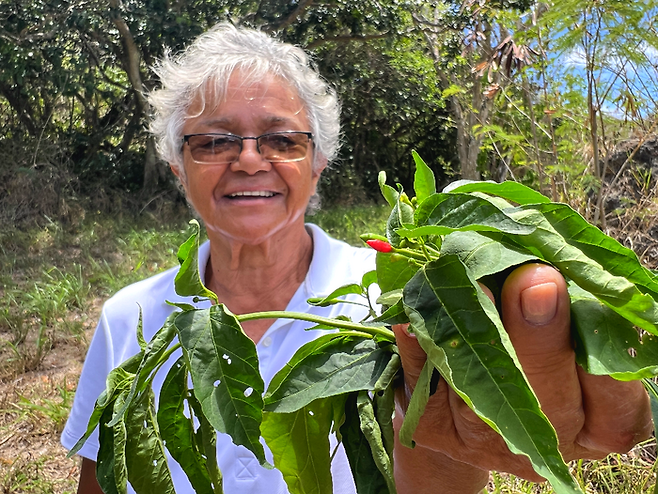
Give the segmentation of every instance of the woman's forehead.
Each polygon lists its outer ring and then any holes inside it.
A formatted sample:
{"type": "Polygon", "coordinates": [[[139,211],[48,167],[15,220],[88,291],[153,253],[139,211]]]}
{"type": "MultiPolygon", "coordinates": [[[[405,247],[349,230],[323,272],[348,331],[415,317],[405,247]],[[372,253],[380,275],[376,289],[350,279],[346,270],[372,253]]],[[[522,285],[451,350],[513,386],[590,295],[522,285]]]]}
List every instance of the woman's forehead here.
{"type": "MultiPolygon", "coordinates": [[[[227,83],[222,83],[215,80],[210,80],[197,91],[188,109],[187,118],[193,118],[202,114],[215,113],[220,106],[227,102],[238,101],[247,105],[253,102],[256,105],[277,106],[286,111],[296,113],[305,113],[305,106],[296,89],[286,80],[282,77],[274,74],[268,73],[261,75],[254,74],[240,70],[234,70],[227,83]]],[[[277,118],[273,114],[272,118],[277,118]]]]}

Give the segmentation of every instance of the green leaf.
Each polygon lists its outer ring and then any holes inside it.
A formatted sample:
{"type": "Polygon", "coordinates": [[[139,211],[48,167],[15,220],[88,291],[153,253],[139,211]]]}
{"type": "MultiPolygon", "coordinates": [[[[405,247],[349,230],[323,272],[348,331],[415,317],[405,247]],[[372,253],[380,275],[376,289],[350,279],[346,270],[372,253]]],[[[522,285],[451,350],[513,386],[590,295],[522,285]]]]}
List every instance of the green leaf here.
{"type": "Polygon", "coordinates": [[[623,246],[618,241],[602,232],[596,227],[590,224],[579,214],[567,205],[551,203],[533,206],[533,209],[540,211],[558,233],[564,237],[569,244],[576,247],[593,260],[604,266],[613,275],[623,277],[639,286],[640,290],[649,293],[654,299],[658,299],[658,281],[653,273],[642,265],[634,251],[623,246]]]}
{"type": "Polygon", "coordinates": [[[377,298],[376,303],[382,305],[390,307],[397,304],[402,298],[403,291],[402,288],[392,290],[383,293],[377,298]]]}
{"type": "Polygon", "coordinates": [[[572,245],[556,231],[542,213],[530,207],[520,207],[506,210],[506,213],[517,221],[537,227],[534,232],[519,239],[527,248],[558,268],[562,274],[604,302],[616,312],[635,324],[652,333],[658,335],[658,304],[650,295],[642,293],[634,284],[624,277],[615,275],[607,270],[607,262],[605,267],[591,259],[577,247],[572,245]]]}
{"type": "Polygon", "coordinates": [[[126,442],[125,453],[128,472],[128,479],[137,494],[175,494],[173,483],[165,455],[165,448],[159,435],[156,419],[155,404],[155,397],[153,391],[149,388],[131,403],[125,422],[126,426],[126,442]]]}
{"type": "Polygon", "coordinates": [[[517,266],[530,261],[535,261],[539,259],[521,247],[514,244],[495,232],[485,235],[475,232],[454,232],[445,237],[441,246],[441,255],[457,255],[468,268],[476,280],[485,276],[498,273],[513,266],[517,266]]]}
{"type": "Polygon", "coordinates": [[[413,439],[413,435],[424,412],[430,396],[430,386],[432,374],[434,370],[434,366],[431,361],[427,359],[422,369],[408,405],[399,433],[399,440],[402,445],[411,448],[415,447],[415,442],[413,439]]]}
{"type": "Polygon", "coordinates": [[[405,237],[415,237],[423,235],[444,235],[456,230],[465,231],[499,231],[521,235],[526,235],[535,231],[532,226],[517,222],[487,200],[470,194],[439,193],[433,195],[417,207],[413,223],[418,227],[414,229],[398,230],[398,235],[405,237]]]}
{"type": "Polygon", "coordinates": [[[360,391],[357,397],[357,406],[361,430],[369,445],[372,453],[372,457],[378,469],[384,478],[386,482],[389,493],[395,494],[396,490],[393,467],[392,458],[384,446],[381,428],[375,417],[375,413],[373,404],[367,391],[360,391]]]}
{"type": "Polygon", "coordinates": [[[412,206],[401,200],[399,196],[391,212],[387,221],[386,234],[388,241],[392,246],[396,248],[400,247],[401,238],[397,233],[398,229],[402,228],[406,225],[414,225],[414,211],[412,206]]]}
{"type": "Polygon", "coordinates": [[[609,375],[616,379],[626,381],[652,377],[658,375],[658,337],[647,333],[641,338],[632,323],[616,313],[591,294],[572,284],[568,287],[571,298],[572,325],[574,336],[577,361],[588,373],[598,375],[609,375]]]}
{"type": "Polygon", "coordinates": [[[416,167],[414,178],[414,190],[418,204],[419,204],[436,192],[435,177],[433,172],[415,150],[413,150],[412,154],[416,167]]]}
{"type": "Polygon", "coordinates": [[[174,322],[179,313],[173,313],[168,316],[161,329],[158,330],[146,347],[142,352],[142,357],[139,366],[136,371],[136,375],[132,382],[131,388],[129,393],[122,408],[115,413],[113,419],[108,425],[112,427],[122,419],[125,412],[131,404],[136,394],[144,391],[146,387],[150,385],[149,377],[153,371],[157,367],[168,357],[167,351],[176,334],[174,322]]]}
{"type": "Polygon", "coordinates": [[[540,203],[549,203],[550,199],[538,192],[517,182],[507,181],[500,183],[490,182],[470,182],[450,190],[450,193],[458,193],[481,192],[503,198],[521,205],[540,203]]]}
{"type": "Polygon", "coordinates": [[[99,422],[99,439],[100,445],[96,460],[96,478],[102,490],[105,494],[124,494],[125,488],[123,490],[117,485],[117,481],[115,477],[115,459],[114,436],[113,429],[106,426],[107,422],[111,420],[113,412],[112,407],[109,406],[103,409],[99,422]]]}
{"type": "Polygon", "coordinates": [[[450,385],[479,416],[503,437],[512,452],[528,456],[536,472],[550,481],[557,494],[581,492],[560,455],[555,431],[543,413],[536,398],[520,368],[518,360],[493,304],[470,274],[457,256],[447,255],[429,263],[406,285],[404,299],[412,326],[420,345],[427,354],[428,358],[450,385]]]}
{"type": "Polygon", "coordinates": [[[214,494],[223,494],[223,478],[217,462],[216,430],[212,426],[203,413],[202,407],[192,392],[188,397],[188,402],[199,422],[199,427],[194,438],[205,456],[205,467],[214,490],[214,494]]]}
{"type": "Polygon", "coordinates": [[[375,463],[369,442],[362,431],[356,402],[358,393],[350,393],[345,409],[346,413],[346,420],[340,429],[344,446],[354,479],[358,494],[377,494],[388,493],[388,488],[386,480],[375,463]]]}
{"type": "Polygon", "coordinates": [[[300,409],[315,400],[353,391],[372,390],[386,368],[391,356],[391,351],[387,348],[382,348],[372,339],[347,336],[343,333],[324,335],[302,346],[291,359],[273,378],[264,397],[266,411],[290,412],[300,409]]]}
{"type": "Polygon", "coordinates": [[[402,289],[405,285],[419,269],[419,265],[407,257],[399,254],[391,253],[377,253],[376,258],[376,269],[378,277],[378,284],[383,294],[397,289],[402,289]]]}
{"type": "MultiPolygon", "coordinates": [[[[126,459],[127,430],[125,421],[121,420],[111,429],[113,433],[113,445],[114,457],[113,461],[114,465],[114,480],[119,494],[127,494],[128,469],[126,459]]],[[[128,392],[123,392],[118,396],[113,408],[115,414],[123,407],[124,403],[128,396],[128,392]]]]}
{"type": "Polygon", "coordinates": [[[175,324],[191,374],[194,387],[194,393],[201,405],[204,414],[215,429],[229,434],[235,444],[244,446],[253,452],[262,464],[266,464],[263,447],[259,441],[260,434],[259,429],[262,418],[263,396],[264,384],[259,372],[258,361],[254,342],[243,332],[237,319],[222,304],[207,309],[184,312],[175,319],[175,324]]]}
{"type": "Polygon", "coordinates": [[[467,91],[463,88],[454,84],[451,84],[448,88],[444,89],[442,93],[442,97],[443,99],[447,99],[453,96],[466,92],[467,91]]]}
{"type": "Polygon", "coordinates": [[[162,438],[173,459],[178,462],[188,478],[196,493],[201,494],[213,494],[213,490],[206,466],[203,449],[199,449],[200,443],[197,439],[191,412],[192,408],[189,404],[188,400],[190,393],[187,382],[188,370],[182,356],[172,366],[165,379],[160,393],[157,420],[162,438]],[[189,417],[184,414],[187,407],[189,417]]]}
{"type": "Polygon", "coordinates": [[[372,285],[372,284],[377,283],[377,272],[376,270],[372,270],[367,272],[362,276],[361,286],[365,289],[366,289],[372,285]]]}
{"type": "Polygon", "coordinates": [[[190,222],[193,232],[186,242],[181,245],[178,252],[178,258],[181,265],[174,282],[176,293],[181,296],[194,296],[212,299],[215,303],[219,303],[216,294],[205,287],[201,280],[198,267],[198,256],[200,225],[195,219],[190,222]]]}
{"type": "Polygon", "coordinates": [[[280,470],[291,494],[332,494],[333,490],[330,468],[330,450],[329,437],[336,408],[344,407],[345,395],[317,400],[296,411],[289,413],[279,413],[265,412],[263,417],[262,434],[273,455],[276,468],[280,470]]]}
{"type": "Polygon", "coordinates": [[[360,284],[348,284],[338,288],[325,297],[310,298],[307,301],[309,305],[323,307],[339,303],[346,303],[346,301],[338,298],[351,294],[356,294],[361,295],[363,290],[360,284]]]}
{"type": "MultiPolygon", "coordinates": [[[[117,397],[121,392],[126,391],[130,388],[135,377],[135,373],[142,359],[142,353],[131,357],[109,373],[106,379],[106,388],[97,399],[85,433],[76,443],[66,456],[70,458],[78,452],[98,425],[105,411],[108,407],[111,411],[117,397]]],[[[108,421],[111,420],[111,415],[108,421]]]]}
{"type": "Polygon", "coordinates": [[[383,196],[390,206],[392,208],[397,204],[399,193],[392,187],[386,184],[386,174],[384,171],[380,171],[378,175],[378,181],[381,192],[383,196]]]}
{"type": "Polygon", "coordinates": [[[376,393],[381,394],[386,391],[394,385],[394,382],[401,368],[401,360],[399,355],[397,346],[393,345],[387,349],[392,353],[386,367],[377,380],[373,389],[376,393]]]}
{"type": "Polygon", "coordinates": [[[381,314],[374,319],[374,322],[378,322],[388,324],[386,325],[403,324],[409,322],[408,317],[404,309],[404,305],[401,297],[395,304],[391,306],[387,309],[381,314]]]}
{"type": "Polygon", "coordinates": [[[197,309],[196,308],[196,306],[189,304],[176,302],[166,301],[166,304],[180,309],[180,311],[184,312],[197,309]]]}
{"type": "MultiPolygon", "coordinates": [[[[382,438],[385,450],[392,460],[393,456],[394,442],[394,435],[393,418],[395,407],[395,386],[393,381],[385,389],[374,392],[375,413],[381,430],[382,438]]],[[[400,361],[399,357],[396,353],[390,361],[397,359],[396,375],[400,365],[400,361]]]]}
{"type": "Polygon", "coordinates": [[[141,351],[145,351],[147,346],[147,343],[143,335],[143,328],[142,313],[142,309],[140,305],[139,308],[139,315],[137,331],[137,340],[141,351]]]}

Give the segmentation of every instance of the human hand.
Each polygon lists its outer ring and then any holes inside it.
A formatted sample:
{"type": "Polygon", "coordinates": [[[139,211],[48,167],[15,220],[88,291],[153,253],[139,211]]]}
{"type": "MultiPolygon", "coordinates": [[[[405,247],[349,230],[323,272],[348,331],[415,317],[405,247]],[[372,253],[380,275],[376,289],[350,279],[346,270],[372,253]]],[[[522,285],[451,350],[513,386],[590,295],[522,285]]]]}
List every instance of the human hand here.
{"type": "MultiPolygon", "coordinates": [[[[505,282],[501,295],[502,319],[526,375],[539,400],[543,410],[557,431],[561,451],[566,461],[578,458],[601,458],[612,452],[625,452],[638,442],[650,436],[652,428],[648,396],[640,382],[620,382],[605,376],[588,375],[576,364],[570,332],[570,307],[566,284],[560,273],[551,267],[540,264],[529,264],[516,269],[505,282]]],[[[479,419],[442,378],[431,397],[414,435],[416,457],[420,452],[418,448],[424,448],[429,455],[436,452],[480,469],[509,472],[532,481],[541,481],[526,457],[510,452],[501,436],[479,419]]],[[[394,327],[405,376],[405,386],[398,390],[396,416],[402,416],[424,363],[425,354],[413,336],[408,334],[404,325],[394,327]]]]}

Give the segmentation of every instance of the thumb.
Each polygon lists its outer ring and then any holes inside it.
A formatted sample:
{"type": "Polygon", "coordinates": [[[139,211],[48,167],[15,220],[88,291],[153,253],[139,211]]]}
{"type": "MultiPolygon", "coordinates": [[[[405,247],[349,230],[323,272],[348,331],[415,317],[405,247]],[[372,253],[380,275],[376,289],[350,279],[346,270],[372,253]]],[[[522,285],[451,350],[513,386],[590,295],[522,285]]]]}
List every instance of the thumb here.
{"type": "Polygon", "coordinates": [[[502,291],[502,318],[523,369],[545,412],[552,423],[563,422],[570,424],[561,439],[572,440],[583,425],[582,398],[570,331],[570,301],[565,280],[559,272],[550,266],[539,264],[528,264],[518,268],[507,278],[502,291]]]}

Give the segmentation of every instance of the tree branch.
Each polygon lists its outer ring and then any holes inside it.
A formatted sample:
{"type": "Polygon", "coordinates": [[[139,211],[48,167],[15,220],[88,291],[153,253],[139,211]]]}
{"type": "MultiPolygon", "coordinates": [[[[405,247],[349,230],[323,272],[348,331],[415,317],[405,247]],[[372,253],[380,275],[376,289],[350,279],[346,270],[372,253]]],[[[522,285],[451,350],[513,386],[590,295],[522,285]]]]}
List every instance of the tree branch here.
{"type": "Polygon", "coordinates": [[[126,72],[136,95],[140,107],[140,111],[144,111],[148,105],[145,97],[140,70],[141,56],[128,25],[119,12],[118,0],[109,0],[110,9],[110,18],[120,34],[123,46],[124,46],[123,60],[126,72]]]}

